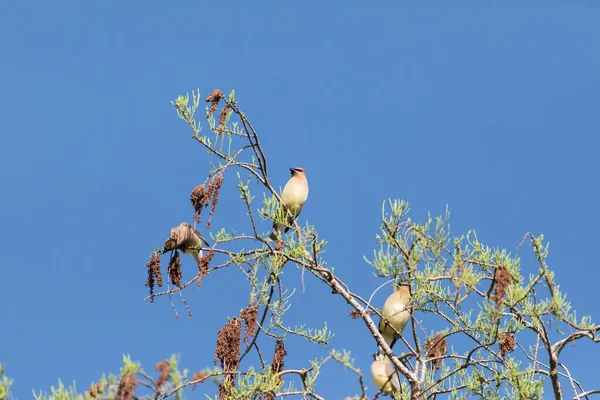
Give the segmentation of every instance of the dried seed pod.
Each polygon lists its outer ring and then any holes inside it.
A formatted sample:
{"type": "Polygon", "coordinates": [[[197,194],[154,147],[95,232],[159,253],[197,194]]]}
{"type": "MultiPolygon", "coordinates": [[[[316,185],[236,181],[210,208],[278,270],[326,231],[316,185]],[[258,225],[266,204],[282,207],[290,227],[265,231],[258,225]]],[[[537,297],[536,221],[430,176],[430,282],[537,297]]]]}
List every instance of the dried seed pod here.
{"type": "Polygon", "coordinates": [[[195,187],[192,191],[190,196],[190,200],[194,209],[194,218],[197,222],[201,222],[201,214],[204,207],[208,205],[210,201],[210,197],[206,188],[204,184],[200,184],[195,187]]]}
{"type": "Polygon", "coordinates": [[[437,358],[445,355],[448,350],[446,340],[446,338],[439,333],[434,336],[428,339],[425,344],[427,348],[427,356],[431,358],[436,358],[434,362],[434,368],[436,371],[441,367],[442,358],[437,358]]]}
{"type": "Polygon", "coordinates": [[[197,287],[200,288],[203,279],[208,273],[208,268],[212,259],[214,256],[214,251],[211,249],[210,251],[203,255],[198,264],[199,270],[199,274],[197,283],[197,287]]]}
{"type": "Polygon", "coordinates": [[[130,372],[123,376],[119,384],[116,395],[115,400],[132,400],[134,396],[134,393],[138,383],[137,379],[134,374],[130,372]]]}
{"type": "Polygon", "coordinates": [[[164,360],[156,364],[155,369],[156,371],[160,371],[160,375],[156,381],[156,390],[159,391],[163,384],[165,384],[169,379],[169,374],[171,370],[171,366],[169,362],[166,360],[164,360]]]}
{"type": "Polygon", "coordinates": [[[502,357],[505,357],[506,353],[511,352],[515,349],[516,345],[516,341],[515,337],[511,334],[507,332],[503,333],[500,333],[498,339],[499,344],[500,346],[500,350],[502,357]]]}
{"type": "Polygon", "coordinates": [[[150,301],[153,303],[154,299],[153,295],[155,282],[157,283],[159,287],[162,287],[163,282],[160,267],[160,255],[156,252],[152,252],[150,260],[146,265],[148,269],[148,277],[145,286],[149,287],[150,293],[150,301]]]}
{"type": "Polygon", "coordinates": [[[211,220],[216,208],[219,198],[220,190],[224,179],[222,174],[218,174],[211,179],[209,183],[208,194],[208,198],[211,203],[211,209],[209,214],[209,218],[206,225],[207,228],[210,228],[211,220]]]}
{"type": "Polygon", "coordinates": [[[207,118],[210,118],[218,108],[219,101],[225,97],[223,93],[218,89],[214,89],[205,100],[207,103],[211,103],[211,107],[208,113],[207,118]]]}
{"type": "Polygon", "coordinates": [[[500,307],[506,291],[506,289],[511,282],[512,278],[509,271],[503,266],[499,266],[501,267],[496,268],[494,274],[494,281],[495,287],[494,294],[492,298],[496,304],[496,309],[499,309],[500,307]]]}
{"type": "Polygon", "coordinates": [[[232,108],[228,105],[226,105],[222,110],[219,117],[219,124],[217,130],[220,133],[222,133],[226,118],[227,118],[227,115],[231,109],[232,108]]]}
{"type": "MultiPolygon", "coordinates": [[[[214,362],[220,361],[220,365],[224,372],[236,372],[239,366],[240,349],[241,339],[241,318],[234,317],[228,321],[218,333],[214,362]]],[[[219,384],[219,398],[228,398],[230,395],[230,388],[235,386],[234,375],[230,374],[226,374],[221,384],[219,384]]]]}
{"type": "Polygon", "coordinates": [[[241,312],[240,317],[245,321],[244,338],[244,342],[248,343],[250,337],[254,336],[256,329],[257,323],[256,319],[258,315],[258,310],[256,306],[249,306],[241,312]]]}
{"type": "Polygon", "coordinates": [[[171,258],[168,268],[168,274],[171,280],[171,283],[176,286],[179,286],[182,277],[181,266],[180,256],[178,251],[175,251],[174,255],[171,258]]]}
{"type": "MultiPolygon", "coordinates": [[[[285,349],[284,343],[280,338],[276,341],[272,364],[271,367],[271,371],[273,374],[277,374],[284,370],[284,358],[287,354],[287,351],[285,349]]],[[[264,400],[275,400],[275,392],[270,392],[265,395],[264,400]]],[[[281,384],[283,380],[282,376],[279,376],[279,381],[281,384]]]]}

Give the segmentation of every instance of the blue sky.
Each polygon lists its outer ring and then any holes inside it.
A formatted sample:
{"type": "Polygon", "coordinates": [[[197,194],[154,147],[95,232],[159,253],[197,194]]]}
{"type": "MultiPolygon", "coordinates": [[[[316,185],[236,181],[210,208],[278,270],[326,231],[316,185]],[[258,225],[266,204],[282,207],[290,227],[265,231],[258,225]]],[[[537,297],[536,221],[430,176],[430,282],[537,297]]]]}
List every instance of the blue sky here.
{"type": "MultiPolygon", "coordinates": [[[[188,192],[208,174],[208,162],[169,102],[197,87],[205,97],[212,89],[235,90],[241,106],[259,132],[268,157],[273,182],[284,185],[292,165],[306,168],[311,192],[300,222],[311,221],[328,242],[327,260],[354,290],[367,296],[379,283],[362,257],[372,255],[384,198],[401,198],[410,202],[414,220],[451,209],[453,235],[476,229],[482,242],[514,250],[526,232],[544,233],[551,244],[549,263],[579,315],[591,314],[599,319],[596,282],[600,276],[596,260],[600,163],[597,156],[600,94],[600,5],[590,1],[462,2],[458,5],[390,2],[291,3],[13,1],[0,4],[0,108],[2,115],[0,241],[5,244],[2,273],[0,359],[15,382],[12,392],[21,399],[30,398],[32,389],[47,389],[60,378],[67,383],[75,379],[82,390],[104,372],[118,372],[122,354],[129,353],[149,370],[172,353],[182,353],[182,364],[193,371],[211,365],[217,329],[247,304],[246,284],[232,271],[208,277],[201,289],[185,292],[195,317],[176,319],[167,300],[145,303],[145,262],[156,244],[163,242],[170,227],[192,218],[188,192]],[[225,287],[233,293],[223,300],[225,287]]],[[[337,335],[332,346],[352,350],[359,367],[367,373],[374,344],[363,324],[347,318],[348,306],[313,279],[307,279],[307,294],[295,296],[289,323],[305,321],[320,327],[325,319],[337,335]]],[[[572,372],[588,388],[597,382],[596,361],[600,348],[582,342],[564,352],[572,372]]],[[[211,228],[234,227],[239,220],[226,209],[240,205],[233,179],[229,179],[211,228]]],[[[342,397],[334,378],[348,375],[339,367],[331,367],[318,387],[326,399],[342,397]]],[[[303,367],[307,356],[323,355],[314,348],[291,351],[288,367],[303,367]]],[[[290,272],[290,284],[299,289],[298,273],[290,272]]],[[[184,274],[195,265],[184,259],[184,274]]],[[[359,390],[350,386],[345,396],[359,390]]]]}

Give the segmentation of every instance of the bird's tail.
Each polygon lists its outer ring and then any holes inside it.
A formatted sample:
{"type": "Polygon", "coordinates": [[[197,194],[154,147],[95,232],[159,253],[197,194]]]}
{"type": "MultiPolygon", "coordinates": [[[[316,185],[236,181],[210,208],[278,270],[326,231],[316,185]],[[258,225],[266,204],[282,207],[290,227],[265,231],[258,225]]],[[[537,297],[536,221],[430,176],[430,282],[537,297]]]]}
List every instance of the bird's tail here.
{"type": "MultiPolygon", "coordinates": [[[[389,346],[389,347],[393,349],[394,344],[395,344],[398,339],[399,338],[395,335],[391,336],[386,334],[386,333],[381,332],[384,339],[389,346]]],[[[380,346],[378,346],[378,350],[377,354],[382,356],[385,354],[383,348],[380,346]]]]}
{"type": "Polygon", "coordinates": [[[272,232],[269,238],[274,241],[277,241],[286,227],[284,224],[275,224],[274,222],[272,232]]]}

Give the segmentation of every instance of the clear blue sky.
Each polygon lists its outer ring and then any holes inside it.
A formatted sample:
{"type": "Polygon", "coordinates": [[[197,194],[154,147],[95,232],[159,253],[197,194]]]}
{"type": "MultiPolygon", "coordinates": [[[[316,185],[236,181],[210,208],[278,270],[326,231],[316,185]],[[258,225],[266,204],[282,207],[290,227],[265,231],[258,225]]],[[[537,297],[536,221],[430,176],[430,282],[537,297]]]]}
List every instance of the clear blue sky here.
{"type": "MultiPolygon", "coordinates": [[[[191,218],[189,193],[208,173],[206,158],[168,101],[197,87],[205,97],[211,89],[236,90],[240,104],[258,130],[268,156],[273,181],[283,186],[293,165],[305,167],[312,190],[300,221],[310,220],[329,243],[326,257],[352,289],[367,296],[379,283],[362,257],[373,253],[383,199],[391,197],[409,200],[414,220],[451,209],[453,234],[459,235],[474,227],[482,241],[514,250],[526,232],[543,233],[551,243],[549,263],[579,315],[591,314],[599,321],[597,283],[600,275],[596,261],[600,162],[598,158],[600,115],[600,5],[593,1],[463,2],[459,5],[387,2],[376,5],[355,1],[325,5],[320,2],[222,2],[20,1],[0,3],[0,109],[2,114],[0,240],[4,245],[1,291],[0,359],[15,382],[12,392],[21,399],[31,398],[31,389],[47,389],[60,378],[83,389],[104,372],[118,372],[122,354],[129,353],[148,369],[172,353],[182,353],[182,364],[193,371],[211,365],[217,329],[247,304],[246,286],[233,271],[209,276],[201,289],[185,292],[195,317],[190,321],[176,298],[181,317],[178,321],[165,297],[152,304],[143,301],[147,256],[175,224],[191,218]],[[228,299],[221,299],[225,287],[235,293],[228,299]]],[[[319,327],[325,319],[337,334],[332,346],[352,350],[359,367],[367,373],[374,345],[362,323],[347,318],[348,306],[313,279],[307,279],[307,294],[296,296],[289,324],[305,321],[319,327]]],[[[572,373],[588,386],[597,383],[598,347],[580,343],[564,352],[572,373]]],[[[230,178],[231,189],[221,200],[211,231],[237,224],[226,208],[240,203],[230,178]]],[[[357,393],[359,387],[345,384],[343,393],[327,378],[318,385],[326,399],[357,393]]],[[[304,367],[303,360],[323,354],[312,348],[290,352],[286,367],[304,367]]],[[[347,376],[340,366],[325,369],[329,377],[347,376]]],[[[290,272],[292,286],[300,287],[296,272],[290,272]]],[[[184,276],[195,265],[184,260],[184,276]]]]}

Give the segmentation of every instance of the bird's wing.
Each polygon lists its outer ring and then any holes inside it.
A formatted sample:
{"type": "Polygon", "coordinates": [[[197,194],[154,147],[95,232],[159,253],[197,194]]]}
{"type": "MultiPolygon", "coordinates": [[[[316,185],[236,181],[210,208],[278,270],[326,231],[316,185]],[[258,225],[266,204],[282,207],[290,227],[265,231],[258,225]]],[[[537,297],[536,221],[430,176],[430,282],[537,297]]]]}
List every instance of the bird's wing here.
{"type": "Polygon", "coordinates": [[[194,228],[192,228],[194,232],[200,239],[204,245],[208,247],[210,246],[208,242],[206,240],[199,232],[199,231],[194,228]]]}

